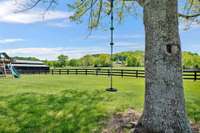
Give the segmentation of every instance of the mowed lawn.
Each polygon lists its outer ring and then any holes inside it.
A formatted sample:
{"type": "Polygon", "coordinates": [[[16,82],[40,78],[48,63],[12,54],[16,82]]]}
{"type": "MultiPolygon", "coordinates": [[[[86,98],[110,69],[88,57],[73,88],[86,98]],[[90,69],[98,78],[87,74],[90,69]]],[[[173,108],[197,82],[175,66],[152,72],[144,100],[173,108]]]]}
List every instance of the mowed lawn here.
{"type": "MultiPolygon", "coordinates": [[[[113,113],[127,110],[128,108],[132,108],[138,111],[142,111],[144,96],[144,79],[128,78],[114,77],[114,85],[119,91],[115,93],[110,93],[105,91],[109,84],[108,77],[98,76],[77,76],[61,75],[63,76],[41,75],[23,76],[19,79],[7,78],[0,78],[0,132],[4,132],[13,133],[17,132],[22,133],[47,133],[45,132],[59,133],[63,132],[68,133],[85,133],[100,132],[102,128],[113,113]]],[[[187,111],[190,119],[198,123],[200,122],[200,81],[184,81],[187,111]]]]}

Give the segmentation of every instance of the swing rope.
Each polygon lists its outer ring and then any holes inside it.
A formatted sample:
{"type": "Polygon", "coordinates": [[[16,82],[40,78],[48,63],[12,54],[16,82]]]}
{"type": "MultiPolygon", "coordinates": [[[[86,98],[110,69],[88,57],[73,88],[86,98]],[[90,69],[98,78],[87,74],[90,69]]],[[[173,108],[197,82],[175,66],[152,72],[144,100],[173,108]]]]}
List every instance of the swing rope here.
{"type": "Polygon", "coordinates": [[[113,87],[113,74],[112,76],[113,72],[113,52],[114,38],[114,14],[113,10],[114,0],[110,0],[110,14],[111,18],[110,16],[111,23],[110,30],[111,33],[110,38],[111,36],[110,41],[110,49],[111,47],[110,51],[111,49],[110,54],[110,62],[111,60],[110,67],[110,88],[107,88],[106,91],[115,92],[118,90],[114,88],[113,87]]]}

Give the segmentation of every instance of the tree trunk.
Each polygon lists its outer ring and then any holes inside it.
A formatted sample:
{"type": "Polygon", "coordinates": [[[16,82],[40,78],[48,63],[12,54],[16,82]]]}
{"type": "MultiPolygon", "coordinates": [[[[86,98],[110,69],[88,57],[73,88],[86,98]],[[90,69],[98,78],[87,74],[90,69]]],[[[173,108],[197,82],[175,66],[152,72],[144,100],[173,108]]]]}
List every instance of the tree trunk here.
{"type": "Polygon", "coordinates": [[[135,133],[191,133],[191,129],[186,115],[185,108],[184,94],[183,87],[182,75],[181,52],[180,40],[178,28],[177,4],[177,0],[145,0],[144,7],[144,21],[146,38],[145,55],[145,94],[145,101],[143,114],[138,123],[135,130],[135,133]]]}

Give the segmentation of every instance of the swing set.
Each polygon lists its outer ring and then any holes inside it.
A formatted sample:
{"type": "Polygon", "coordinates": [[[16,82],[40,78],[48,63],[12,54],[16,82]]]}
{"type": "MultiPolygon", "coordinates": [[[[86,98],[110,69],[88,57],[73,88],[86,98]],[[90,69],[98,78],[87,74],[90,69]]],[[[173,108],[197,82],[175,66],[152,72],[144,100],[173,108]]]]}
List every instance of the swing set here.
{"type": "Polygon", "coordinates": [[[11,64],[11,58],[9,56],[8,57],[6,53],[0,53],[0,76],[2,77],[6,77],[8,72],[7,69],[8,71],[7,66],[8,68],[7,64],[11,64]]]}
{"type": "Polygon", "coordinates": [[[13,74],[11,75],[15,78],[19,78],[20,76],[20,75],[12,65],[12,58],[11,58],[5,53],[0,53],[0,77],[7,77],[8,74],[13,74]]]}

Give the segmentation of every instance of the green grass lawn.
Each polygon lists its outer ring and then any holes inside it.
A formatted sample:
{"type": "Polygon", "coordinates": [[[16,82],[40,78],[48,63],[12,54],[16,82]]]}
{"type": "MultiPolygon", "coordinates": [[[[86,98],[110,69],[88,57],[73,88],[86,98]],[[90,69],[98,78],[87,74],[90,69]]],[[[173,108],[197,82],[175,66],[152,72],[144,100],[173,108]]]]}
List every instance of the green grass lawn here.
{"type": "MultiPolygon", "coordinates": [[[[119,89],[117,93],[111,93],[103,91],[109,86],[108,77],[98,76],[57,76],[47,75],[23,76],[22,74],[22,78],[18,79],[7,78],[7,79],[0,78],[0,132],[6,132],[11,133],[15,132],[24,133],[31,133],[50,132],[59,133],[63,132],[68,133],[84,133],[99,132],[109,117],[114,113],[120,111],[124,111],[129,108],[134,108],[135,110],[142,111],[144,96],[144,79],[128,78],[114,77],[114,86],[119,89]]],[[[193,121],[200,122],[200,81],[195,82],[191,81],[185,81],[184,84],[185,88],[186,102],[189,118],[193,121]]]]}

